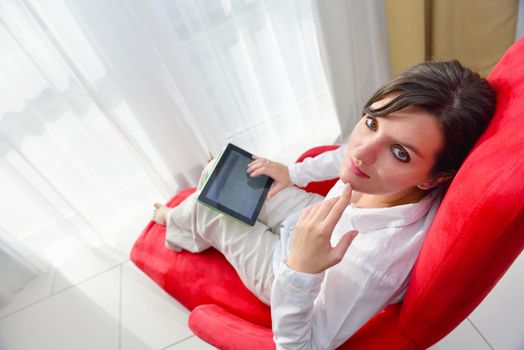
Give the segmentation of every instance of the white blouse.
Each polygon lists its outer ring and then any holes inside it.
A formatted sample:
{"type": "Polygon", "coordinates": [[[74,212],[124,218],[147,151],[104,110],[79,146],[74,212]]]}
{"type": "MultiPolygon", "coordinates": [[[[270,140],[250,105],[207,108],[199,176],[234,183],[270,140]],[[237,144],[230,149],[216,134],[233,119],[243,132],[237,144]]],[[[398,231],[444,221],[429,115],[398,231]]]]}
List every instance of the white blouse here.
{"type": "MultiPolygon", "coordinates": [[[[282,223],[281,239],[275,250],[273,264],[275,275],[271,295],[271,310],[274,338],[278,349],[334,349],[342,344],[372,317],[388,305],[401,301],[405,293],[409,276],[423,242],[426,233],[433,219],[440,202],[440,191],[435,190],[416,203],[387,208],[359,208],[352,204],[346,208],[332,235],[331,242],[334,247],[343,235],[354,228],[359,231],[341,262],[319,274],[309,274],[291,270],[285,263],[289,250],[292,234],[300,213],[291,216],[282,223]]],[[[327,153],[290,168],[290,176],[295,184],[304,185],[311,181],[337,177],[343,153],[343,148],[327,153]]],[[[340,181],[331,189],[326,198],[340,195],[345,185],[340,181]]]]}

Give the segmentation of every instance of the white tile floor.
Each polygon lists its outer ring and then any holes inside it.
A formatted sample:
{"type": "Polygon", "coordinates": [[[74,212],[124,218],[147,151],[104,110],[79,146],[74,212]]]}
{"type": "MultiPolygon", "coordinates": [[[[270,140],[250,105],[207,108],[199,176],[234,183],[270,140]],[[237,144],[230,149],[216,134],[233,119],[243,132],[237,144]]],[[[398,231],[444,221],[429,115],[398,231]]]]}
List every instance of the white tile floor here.
{"type": "MultiPolygon", "coordinates": [[[[105,249],[98,254],[79,255],[67,262],[69,279],[57,268],[32,281],[12,302],[0,310],[0,350],[63,350],[78,349],[137,350],[158,349],[167,350],[196,349],[213,349],[213,347],[194,336],[187,326],[188,311],[175,300],[169,296],[129,261],[125,259],[115,264],[105,258],[105,249]],[[80,281],[85,276],[85,264],[98,267],[99,271],[92,271],[90,276],[80,281]]],[[[457,349],[493,349],[484,340],[472,322],[467,319],[451,334],[432,348],[432,350],[457,349]]],[[[495,349],[515,348],[502,346],[495,349]]]]}
{"type": "MultiPolygon", "coordinates": [[[[129,261],[122,261],[82,281],[53,292],[52,280],[70,281],[57,270],[44,275],[34,281],[8,305],[0,310],[0,349],[4,350],[59,350],[82,349],[132,350],[167,349],[173,350],[186,349],[212,349],[214,348],[194,336],[187,325],[188,311],[155,284],[129,261]]],[[[78,261],[77,267],[85,265],[86,259],[82,256],[78,261]]],[[[74,269],[74,262],[70,262],[70,269],[74,269]]]]}

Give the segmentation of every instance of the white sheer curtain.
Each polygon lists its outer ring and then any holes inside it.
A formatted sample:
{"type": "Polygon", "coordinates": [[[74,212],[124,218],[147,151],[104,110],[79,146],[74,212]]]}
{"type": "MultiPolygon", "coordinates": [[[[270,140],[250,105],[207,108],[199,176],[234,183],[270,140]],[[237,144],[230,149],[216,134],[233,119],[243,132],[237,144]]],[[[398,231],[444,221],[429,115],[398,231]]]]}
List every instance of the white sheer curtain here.
{"type": "Polygon", "coordinates": [[[517,22],[515,36],[515,41],[522,37],[523,34],[524,36],[524,0],[519,0],[518,5],[518,9],[517,22]]]}
{"type": "Polygon", "coordinates": [[[319,39],[323,61],[341,129],[341,134],[337,142],[344,142],[361,116],[362,107],[377,88],[388,82],[391,78],[385,7],[383,0],[332,0],[328,1],[320,0],[313,0],[314,12],[319,33],[319,39]]]}
{"type": "Polygon", "coordinates": [[[261,155],[271,154],[298,140],[325,133],[335,138],[340,130],[333,111],[319,56],[310,0],[249,0],[195,1],[93,0],[87,1],[47,0],[2,0],[0,4],[0,192],[2,196],[0,211],[0,231],[35,251],[53,266],[60,266],[82,245],[112,248],[104,251],[110,256],[115,247],[119,256],[126,258],[130,244],[137,235],[136,224],[145,225],[143,213],[150,212],[151,201],[166,199],[179,189],[193,185],[210,154],[215,155],[229,141],[261,155]]]}
{"type": "Polygon", "coordinates": [[[225,140],[237,142],[260,152],[279,146],[282,141],[290,137],[288,126],[293,124],[299,129],[310,123],[301,110],[308,102],[318,106],[319,97],[327,97],[316,46],[314,26],[308,1],[90,1],[53,1],[26,3],[29,11],[42,27],[48,27],[47,35],[66,63],[100,109],[115,124],[134,147],[145,168],[154,168],[156,181],[164,191],[172,192],[178,187],[193,184],[209,154],[215,154],[223,145],[225,140]]]}

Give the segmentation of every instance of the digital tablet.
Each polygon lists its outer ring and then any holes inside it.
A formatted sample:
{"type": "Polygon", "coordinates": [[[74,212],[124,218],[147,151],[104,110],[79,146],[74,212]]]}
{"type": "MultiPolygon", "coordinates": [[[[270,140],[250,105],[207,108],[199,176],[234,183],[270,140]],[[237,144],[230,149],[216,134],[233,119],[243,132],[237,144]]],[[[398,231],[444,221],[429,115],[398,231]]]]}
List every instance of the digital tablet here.
{"type": "Polygon", "coordinates": [[[252,154],[232,144],[228,144],[218,160],[211,174],[203,187],[198,199],[199,202],[226,214],[247,224],[253,226],[257,219],[266,196],[274,179],[264,175],[252,177],[247,172],[247,166],[252,160],[252,154]]]}

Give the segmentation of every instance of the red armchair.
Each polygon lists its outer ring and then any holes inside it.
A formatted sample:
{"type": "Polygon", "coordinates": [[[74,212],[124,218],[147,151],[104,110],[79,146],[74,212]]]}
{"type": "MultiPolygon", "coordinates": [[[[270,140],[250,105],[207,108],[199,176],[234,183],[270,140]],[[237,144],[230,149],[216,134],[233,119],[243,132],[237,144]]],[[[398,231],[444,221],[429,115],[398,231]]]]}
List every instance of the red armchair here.
{"type": "MultiPolygon", "coordinates": [[[[521,113],[524,108],[524,41],[520,40],[511,47],[494,69],[488,78],[497,91],[497,110],[492,122],[469,156],[451,184],[427,236],[414,268],[406,296],[402,303],[390,306],[375,316],[347,341],[341,349],[421,349],[429,347],[451,331],[475,309],[524,249],[524,131],[521,113]]],[[[270,349],[275,347],[272,338],[269,308],[261,303],[245,288],[232,268],[220,254],[212,249],[200,254],[178,253],[167,250],[164,246],[164,228],[151,222],[142,233],[133,247],[131,260],[170,294],[192,311],[188,325],[201,338],[222,349],[270,349]]],[[[176,195],[168,204],[174,206],[181,202],[192,190],[186,190],[176,195]]],[[[317,184],[321,190],[326,191],[325,184],[317,184]]],[[[310,151],[319,152],[323,148],[310,151]]]]}

